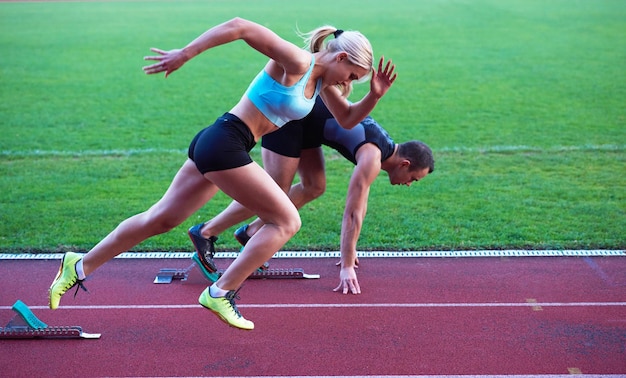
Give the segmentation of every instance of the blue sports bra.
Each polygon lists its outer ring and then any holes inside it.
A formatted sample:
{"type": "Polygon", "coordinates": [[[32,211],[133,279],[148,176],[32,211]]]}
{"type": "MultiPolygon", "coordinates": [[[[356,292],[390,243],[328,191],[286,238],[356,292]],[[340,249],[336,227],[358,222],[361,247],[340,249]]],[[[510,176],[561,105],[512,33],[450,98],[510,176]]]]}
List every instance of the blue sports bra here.
{"type": "Polygon", "coordinates": [[[313,55],[312,58],[310,68],[298,82],[292,86],[288,87],[284,86],[276,81],[268,74],[263,70],[257,75],[248,88],[244,95],[248,97],[253,104],[258,108],[265,117],[278,127],[281,127],[289,121],[301,119],[311,112],[321,87],[321,78],[316,84],[315,92],[311,99],[307,99],[304,93],[305,88],[314,66],[315,60],[313,55]]]}

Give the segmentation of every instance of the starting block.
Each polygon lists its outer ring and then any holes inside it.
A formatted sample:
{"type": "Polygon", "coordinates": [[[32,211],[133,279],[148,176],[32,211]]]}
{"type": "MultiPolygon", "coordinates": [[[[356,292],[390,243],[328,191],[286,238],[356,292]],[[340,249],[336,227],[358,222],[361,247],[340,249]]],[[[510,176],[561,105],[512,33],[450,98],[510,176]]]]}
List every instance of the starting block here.
{"type": "MultiPolygon", "coordinates": [[[[247,278],[250,279],[320,279],[320,274],[306,274],[302,268],[288,268],[290,269],[273,268],[261,269],[259,268],[247,278]]],[[[194,261],[188,268],[182,269],[178,269],[164,268],[159,271],[153,283],[158,284],[169,284],[174,280],[187,281],[192,271],[196,266],[200,272],[201,270],[194,261]]],[[[222,275],[225,270],[221,269],[218,272],[218,277],[222,275]]],[[[203,273],[201,274],[205,279],[209,280],[203,273]]]]}
{"type": "Polygon", "coordinates": [[[100,338],[101,334],[91,334],[83,332],[81,327],[75,326],[49,326],[36,317],[33,312],[29,309],[27,305],[18,299],[11,309],[17,313],[9,322],[6,327],[0,329],[0,339],[16,339],[39,338],[73,338],[96,339],[100,338]]]}

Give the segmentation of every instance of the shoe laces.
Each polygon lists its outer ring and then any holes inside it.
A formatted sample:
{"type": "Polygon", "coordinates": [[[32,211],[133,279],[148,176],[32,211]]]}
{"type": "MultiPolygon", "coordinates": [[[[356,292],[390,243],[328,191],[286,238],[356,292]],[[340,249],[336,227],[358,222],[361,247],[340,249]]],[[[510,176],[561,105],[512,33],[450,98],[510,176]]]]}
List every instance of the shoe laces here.
{"type": "Polygon", "coordinates": [[[74,298],[75,298],[79,290],[80,289],[81,289],[86,292],[89,292],[87,288],[84,286],[83,281],[85,280],[81,280],[77,278],[73,280],[69,281],[67,286],[66,287],[64,292],[68,291],[75,286],[76,286],[76,290],[74,294],[74,298]]]}
{"type": "Polygon", "coordinates": [[[79,290],[80,289],[81,289],[86,292],[89,293],[88,289],[84,286],[83,281],[85,280],[80,280],[76,279],[78,280],[71,287],[76,286],[76,290],[74,294],[74,298],[75,298],[79,290]]]}
{"type": "Polygon", "coordinates": [[[190,235],[199,255],[203,257],[212,259],[216,253],[214,244],[217,244],[218,236],[211,236],[208,238],[206,238],[200,233],[203,223],[192,227],[189,231],[189,235],[190,235]]]}
{"type": "Polygon", "coordinates": [[[225,295],[225,299],[227,299],[231,305],[232,308],[238,317],[242,317],[236,305],[235,300],[239,300],[240,298],[238,295],[240,288],[239,289],[230,291],[225,295]]]}
{"type": "Polygon", "coordinates": [[[208,245],[208,251],[205,252],[205,254],[208,252],[210,258],[213,259],[214,256],[216,252],[215,249],[215,244],[217,244],[217,242],[218,238],[216,236],[212,236],[204,239],[207,241],[208,245]]]}

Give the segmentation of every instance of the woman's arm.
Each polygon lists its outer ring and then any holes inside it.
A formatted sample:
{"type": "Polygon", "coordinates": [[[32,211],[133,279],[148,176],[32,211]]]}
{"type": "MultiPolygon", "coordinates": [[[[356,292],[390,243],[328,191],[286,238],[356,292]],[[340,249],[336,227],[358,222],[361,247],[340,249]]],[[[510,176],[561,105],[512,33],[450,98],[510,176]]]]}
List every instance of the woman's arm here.
{"type": "Polygon", "coordinates": [[[359,101],[355,103],[350,103],[341,94],[338,88],[334,87],[328,87],[320,94],[329,110],[337,121],[343,128],[350,129],[354,127],[370,114],[380,99],[388,90],[398,75],[394,73],[395,67],[390,59],[383,67],[384,57],[380,57],[377,71],[373,71],[370,83],[370,91],[359,101]]]}
{"type": "Polygon", "coordinates": [[[178,49],[167,51],[154,48],[150,50],[160,55],[144,57],[145,60],[153,60],[158,62],[143,68],[145,74],[153,74],[164,72],[166,77],[178,69],[188,61],[206,50],[238,40],[243,40],[250,46],[278,63],[289,74],[305,73],[310,64],[310,53],[283,39],[269,29],[259,24],[240,18],[234,18],[226,22],[211,28],[195,39],[182,49],[178,49]]]}

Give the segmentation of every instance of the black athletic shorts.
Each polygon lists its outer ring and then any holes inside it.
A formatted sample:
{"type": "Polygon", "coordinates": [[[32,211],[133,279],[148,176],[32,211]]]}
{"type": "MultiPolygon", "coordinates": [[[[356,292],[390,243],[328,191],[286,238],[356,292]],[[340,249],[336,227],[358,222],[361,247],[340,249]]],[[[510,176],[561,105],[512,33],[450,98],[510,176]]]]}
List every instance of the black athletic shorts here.
{"type": "Polygon", "coordinates": [[[247,125],[233,114],[226,113],[217,119],[213,125],[207,127],[199,132],[194,138],[189,146],[188,155],[191,160],[195,162],[197,168],[202,174],[213,171],[217,171],[235,168],[243,166],[252,162],[249,152],[256,144],[254,137],[247,125]]]}
{"type": "Polygon", "coordinates": [[[315,124],[306,122],[306,119],[299,121],[293,121],[288,123],[279,129],[267,134],[262,137],[262,147],[274,152],[280,155],[289,157],[300,158],[302,149],[307,149],[321,147],[322,143],[323,129],[324,125],[319,123],[315,124]]]}

